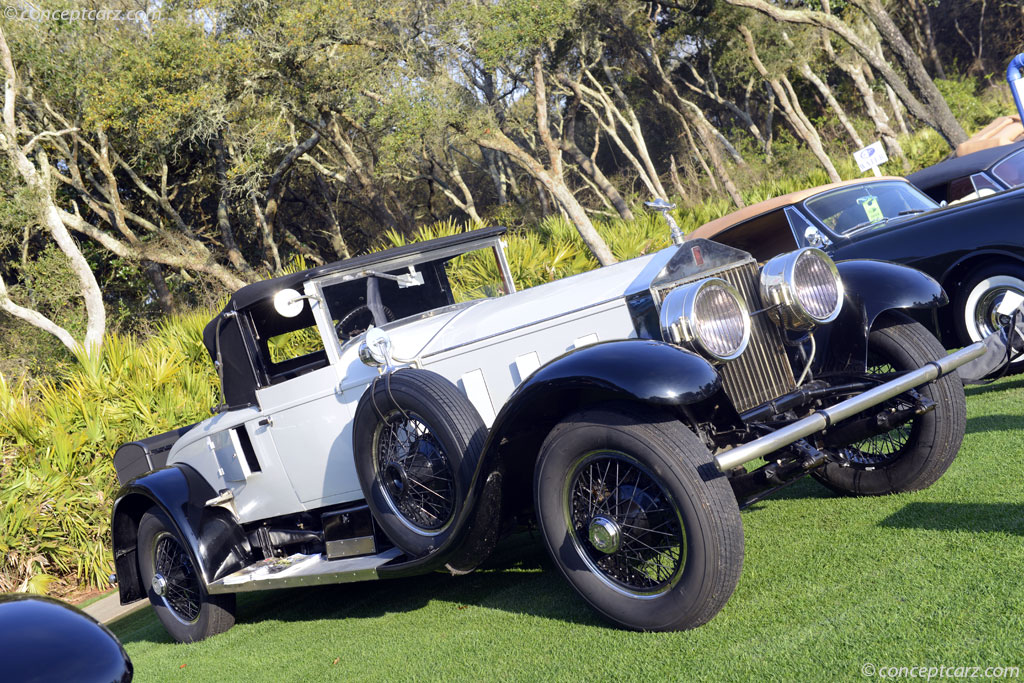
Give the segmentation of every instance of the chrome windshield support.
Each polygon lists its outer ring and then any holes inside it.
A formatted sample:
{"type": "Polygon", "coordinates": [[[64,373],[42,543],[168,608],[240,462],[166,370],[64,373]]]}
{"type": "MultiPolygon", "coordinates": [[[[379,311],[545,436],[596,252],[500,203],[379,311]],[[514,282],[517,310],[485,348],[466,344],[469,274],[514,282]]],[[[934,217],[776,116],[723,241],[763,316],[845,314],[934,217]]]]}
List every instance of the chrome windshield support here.
{"type": "Polygon", "coordinates": [[[934,380],[979,357],[985,353],[986,347],[983,342],[977,342],[956,352],[929,363],[896,379],[880,385],[856,396],[814,413],[767,435],[719,454],[713,459],[719,471],[726,471],[768,454],[826,428],[893,397],[934,380]]]}

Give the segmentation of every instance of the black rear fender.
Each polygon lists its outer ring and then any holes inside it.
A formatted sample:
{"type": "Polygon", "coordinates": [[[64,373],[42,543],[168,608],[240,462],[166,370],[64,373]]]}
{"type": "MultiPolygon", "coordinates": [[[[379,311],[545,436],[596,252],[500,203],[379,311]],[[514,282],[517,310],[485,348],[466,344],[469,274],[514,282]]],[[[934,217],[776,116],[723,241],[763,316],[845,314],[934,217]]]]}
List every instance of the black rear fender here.
{"type": "Polygon", "coordinates": [[[152,508],[161,509],[174,526],[206,584],[215,581],[251,562],[251,551],[245,534],[230,512],[220,507],[205,505],[218,493],[193,469],[184,465],[175,465],[149,473],[130,482],[121,489],[114,504],[112,519],[113,553],[122,605],[146,597],[142,587],[137,555],[138,525],[143,514],[152,508]]]}

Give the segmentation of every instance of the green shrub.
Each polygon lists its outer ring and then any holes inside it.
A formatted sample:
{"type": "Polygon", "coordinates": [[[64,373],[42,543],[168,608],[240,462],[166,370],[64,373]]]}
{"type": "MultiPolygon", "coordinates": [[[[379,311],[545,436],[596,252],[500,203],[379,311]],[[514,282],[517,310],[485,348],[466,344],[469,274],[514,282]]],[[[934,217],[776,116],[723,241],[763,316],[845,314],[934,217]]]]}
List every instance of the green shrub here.
{"type": "Polygon", "coordinates": [[[29,390],[24,381],[9,382],[0,375],[0,553],[0,592],[23,587],[36,575],[52,574],[84,584],[102,587],[110,570],[109,517],[117,485],[111,456],[120,444],[202,420],[217,401],[216,379],[200,337],[209,314],[196,312],[168,319],[145,344],[123,335],[108,335],[101,354],[92,358],[85,357],[29,390]]]}

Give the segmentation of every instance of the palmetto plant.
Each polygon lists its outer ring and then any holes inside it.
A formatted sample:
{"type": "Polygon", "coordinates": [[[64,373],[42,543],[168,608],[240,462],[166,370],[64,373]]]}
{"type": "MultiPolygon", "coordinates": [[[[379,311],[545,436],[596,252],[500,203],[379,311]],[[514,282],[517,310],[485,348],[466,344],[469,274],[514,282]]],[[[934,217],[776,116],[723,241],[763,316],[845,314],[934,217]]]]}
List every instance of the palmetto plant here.
{"type": "Polygon", "coordinates": [[[0,376],[0,592],[31,587],[34,576],[52,574],[95,586],[103,585],[111,567],[108,546],[110,504],[117,485],[111,456],[120,444],[201,420],[217,400],[216,380],[200,338],[209,315],[197,312],[170,319],[145,344],[127,336],[109,335],[100,354],[82,358],[62,375],[41,381],[30,393],[23,382],[9,382],[0,376]]]}

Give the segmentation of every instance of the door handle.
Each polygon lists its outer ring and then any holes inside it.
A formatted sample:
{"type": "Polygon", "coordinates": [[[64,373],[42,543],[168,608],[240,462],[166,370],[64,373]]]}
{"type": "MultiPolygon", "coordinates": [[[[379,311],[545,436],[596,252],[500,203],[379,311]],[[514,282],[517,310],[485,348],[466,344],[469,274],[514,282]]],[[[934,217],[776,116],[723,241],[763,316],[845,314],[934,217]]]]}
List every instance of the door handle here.
{"type": "Polygon", "coordinates": [[[273,421],[271,417],[264,417],[257,422],[257,426],[262,427],[269,427],[273,426],[273,421]]]}

